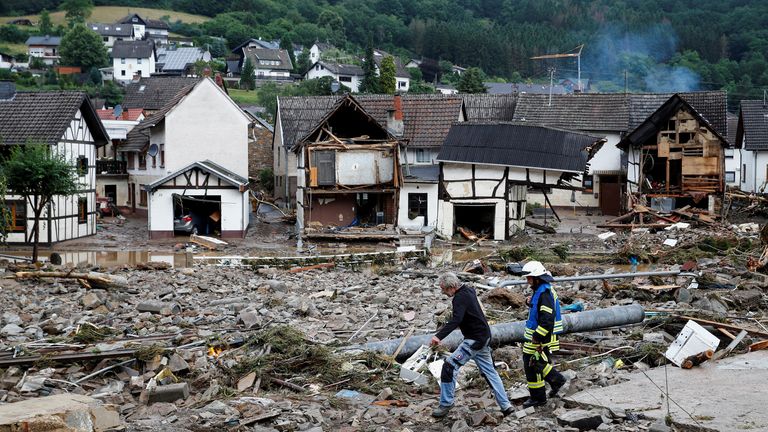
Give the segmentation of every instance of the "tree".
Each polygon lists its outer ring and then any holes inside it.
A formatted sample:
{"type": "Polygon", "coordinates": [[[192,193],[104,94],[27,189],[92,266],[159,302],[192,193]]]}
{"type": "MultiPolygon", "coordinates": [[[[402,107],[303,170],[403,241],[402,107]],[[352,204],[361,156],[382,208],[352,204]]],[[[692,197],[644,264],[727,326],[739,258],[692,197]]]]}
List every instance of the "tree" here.
{"type": "Polygon", "coordinates": [[[86,70],[93,68],[105,67],[108,63],[108,56],[106,48],[103,44],[101,37],[96,33],[87,28],[81,24],[74,27],[62,38],[59,49],[62,64],[70,66],[79,66],[86,70]]]}
{"type": "Polygon", "coordinates": [[[84,24],[88,17],[90,17],[93,7],[93,0],[66,0],[61,4],[61,8],[66,11],[65,18],[70,28],[72,28],[77,24],[84,24]]]}
{"type": "Polygon", "coordinates": [[[42,214],[52,201],[53,196],[69,196],[75,194],[80,186],[77,182],[75,167],[61,155],[54,152],[50,146],[43,144],[29,144],[12,148],[10,155],[2,163],[2,173],[8,188],[13,194],[22,196],[32,208],[34,219],[32,231],[33,247],[32,259],[35,263],[38,259],[39,227],[42,214]]]}
{"type": "Polygon", "coordinates": [[[294,68],[293,72],[297,74],[302,75],[307,72],[312,65],[310,63],[310,57],[309,59],[310,54],[308,49],[304,48],[297,59],[296,63],[294,64],[294,68]]]}
{"type": "Polygon", "coordinates": [[[394,59],[392,56],[386,56],[381,62],[380,68],[379,85],[379,89],[381,93],[390,94],[394,94],[396,90],[396,69],[394,59]]]}
{"type": "Polygon", "coordinates": [[[370,39],[366,48],[363,66],[363,78],[359,88],[360,92],[367,93],[379,93],[379,80],[376,74],[376,67],[374,62],[374,58],[372,45],[372,41],[370,39]]]}
{"type": "Polygon", "coordinates": [[[113,81],[105,81],[100,90],[102,99],[105,99],[105,104],[113,107],[118,104],[122,103],[124,95],[123,92],[123,88],[117,84],[113,81]]]}
{"type": "Polygon", "coordinates": [[[293,43],[291,37],[286,34],[281,38],[279,48],[286,50],[289,55],[289,57],[291,64],[295,69],[297,62],[294,52],[293,43]]]}
{"type": "Polygon", "coordinates": [[[241,70],[240,87],[245,89],[250,90],[254,89],[255,85],[255,70],[250,58],[246,58],[241,70]]]}
{"type": "Polygon", "coordinates": [[[483,82],[484,74],[479,68],[473,67],[468,69],[462,74],[457,87],[459,93],[486,93],[487,89],[483,82]]]}
{"type": "Polygon", "coordinates": [[[51,35],[53,30],[53,25],[51,20],[49,11],[47,9],[43,9],[40,13],[39,30],[41,35],[51,35]]]}

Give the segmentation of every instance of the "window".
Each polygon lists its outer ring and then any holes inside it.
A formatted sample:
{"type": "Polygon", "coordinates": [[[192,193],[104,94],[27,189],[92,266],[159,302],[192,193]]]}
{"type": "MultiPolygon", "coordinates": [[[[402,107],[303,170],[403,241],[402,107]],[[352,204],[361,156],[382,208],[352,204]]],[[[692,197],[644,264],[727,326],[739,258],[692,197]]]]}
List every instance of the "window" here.
{"type": "Polygon", "coordinates": [[[110,41],[109,40],[109,38],[110,37],[107,36],[103,37],[103,41],[106,42],[110,41]]]}
{"type": "Polygon", "coordinates": [[[156,166],[156,161],[157,157],[156,156],[152,156],[152,166],[154,169],[157,165],[156,166]]]}
{"type": "Polygon", "coordinates": [[[164,146],[162,143],[160,146],[160,167],[163,168],[164,168],[165,164],[165,155],[164,146]]]}
{"type": "Polygon", "coordinates": [[[131,170],[135,168],[135,156],[133,152],[128,152],[126,153],[127,163],[127,169],[131,169],[131,170]]]}
{"type": "Polygon", "coordinates": [[[416,163],[428,163],[430,162],[429,153],[424,149],[416,149],[416,163]]]}
{"type": "Polygon", "coordinates": [[[746,164],[742,164],[741,177],[741,181],[742,183],[746,182],[746,164]]]}
{"type": "Polygon", "coordinates": [[[403,88],[407,87],[407,82],[403,81],[398,81],[398,88],[402,89],[403,88]]]}
{"type": "Polygon", "coordinates": [[[424,225],[426,226],[428,222],[427,219],[427,208],[428,194],[424,193],[408,193],[408,218],[412,220],[420,216],[424,216],[424,225]]]}
{"type": "Polygon", "coordinates": [[[88,171],[88,158],[87,158],[83,156],[79,156],[77,160],[77,163],[76,168],[77,172],[80,177],[86,176],[86,175],[88,171]]]}
{"type": "Polygon", "coordinates": [[[125,58],[121,58],[121,64],[125,64],[126,63],[126,59],[125,58]]]}
{"type": "Polygon", "coordinates": [[[314,160],[313,164],[317,169],[317,184],[321,186],[332,186],[336,184],[335,167],[335,151],[316,151],[312,153],[314,160]]]}
{"type": "Polygon", "coordinates": [[[348,76],[339,76],[339,81],[342,82],[350,82],[352,81],[352,77],[348,76]]]}
{"type": "Polygon", "coordinates": [[[138,153],[139,165],[139,169],[141,170],[145,170],[147,169],[146,158],[146,154],[144,153],[138,153]]]}
{"type": "Polygon", "coordinates": [[[83,224],[87,223],[88,210],[87,207],[87,198],[83,197],[78,198],[78,223],[83,224]]]}
{"type": "Polygon", "coordinates": [[[735,172],[733,171],[726,171],[725,176],[725,180],[727,183],[731,183],[735,182],[735,172]]]}
{"type": "Polygon", "coordinates": [[[138,58],[137,60],[137,64],[142,64],[142,58],[138,58]]]}
{"type": "Polygon", "coordinates": [[[9,232],[26,232],[26,201],[22,200],[13,200],[11,201],[6,201],[6,207],[8,211],[9,221],[9,232]]]}
{"type": "Polygon", "coordinates": [[[583,178],[582,182],[582,186],[584,187],[583,193],[587,193],[588,194],[593,192],[594,186],[594,176],[592,175],[584,175],[583,178]]]}
{"type": "Polygon", "coordinates": [[[121,70],[121,76],[126,76],[126,72],[125,70],[121,70]]]}
{"type": "Polygon", "coordinates": [[[145,185],[141,184],[139,186],[140,190],[139,205],[142,206],[146,207],[147,205],[147,192],[145,189],[145,185]]]}

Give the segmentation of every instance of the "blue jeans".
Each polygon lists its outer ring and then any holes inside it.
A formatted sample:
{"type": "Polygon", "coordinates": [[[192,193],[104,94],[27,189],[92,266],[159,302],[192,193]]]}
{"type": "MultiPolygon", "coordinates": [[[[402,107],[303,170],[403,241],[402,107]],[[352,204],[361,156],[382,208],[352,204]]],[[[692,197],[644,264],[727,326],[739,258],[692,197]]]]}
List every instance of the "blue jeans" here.
{"type": "Polygon", "coordinates": [[[489,384],[494,394],[496,400],[502,410],[508,409],[511,405],[500,377],[495,369],[491,354],[491,350],[487,342],[485,346],[478,350],[474,350],[470,347],[476,342],[469,339],[465,339],[448,359],[445,360],[441,373],[440,390],[441,388],[440,405],[445,406],[450,406],[454,404],[455,386],[456,379],[460,368],[470,360],[474,360],[481,373],[489,384]]]}

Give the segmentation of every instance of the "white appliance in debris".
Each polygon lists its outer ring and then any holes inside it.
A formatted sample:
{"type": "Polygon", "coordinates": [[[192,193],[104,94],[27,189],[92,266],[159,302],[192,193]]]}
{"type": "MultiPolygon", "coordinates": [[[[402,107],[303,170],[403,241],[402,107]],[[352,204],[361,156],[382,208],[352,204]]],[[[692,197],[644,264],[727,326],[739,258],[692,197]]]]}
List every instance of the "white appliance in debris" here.
{"type": "Polygon", "coordinates": [[[682,364],[687,358],[700,354],[708,350],[715,351],[720,343],[720,340],[696,322],[689,320],[665,353],[665,357],[680,368],[682,364]]]}

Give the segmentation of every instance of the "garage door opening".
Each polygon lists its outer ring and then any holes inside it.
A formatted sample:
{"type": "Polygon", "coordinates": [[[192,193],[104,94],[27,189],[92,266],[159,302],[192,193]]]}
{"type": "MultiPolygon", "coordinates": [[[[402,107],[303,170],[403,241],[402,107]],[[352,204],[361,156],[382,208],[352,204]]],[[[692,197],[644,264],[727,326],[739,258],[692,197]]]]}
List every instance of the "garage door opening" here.
{"type": "Polygon", "coordinates": [[[190,196],[174,194],[174,233],[185,235],[193,234],[221,236],[221,196],[190,196]]]}
{"type": "Polygon", "coordinates": [[[462,228],[470,231],[479,236],[484,236],[493,237],[494,233],[495,205],[491,204],[489,205],[454,205],[454,212],[455,230],[462,228]]]}

